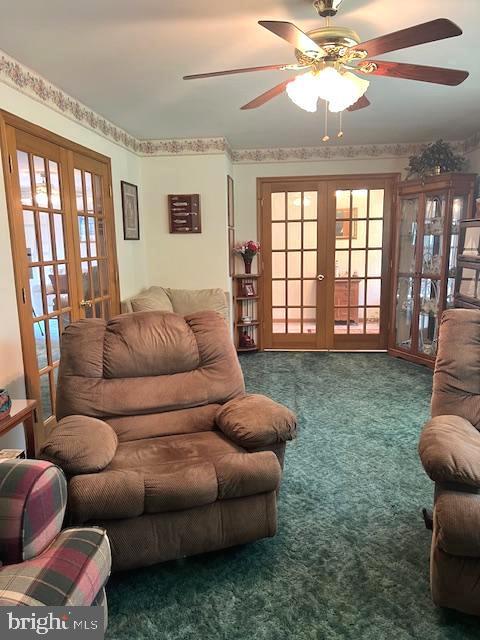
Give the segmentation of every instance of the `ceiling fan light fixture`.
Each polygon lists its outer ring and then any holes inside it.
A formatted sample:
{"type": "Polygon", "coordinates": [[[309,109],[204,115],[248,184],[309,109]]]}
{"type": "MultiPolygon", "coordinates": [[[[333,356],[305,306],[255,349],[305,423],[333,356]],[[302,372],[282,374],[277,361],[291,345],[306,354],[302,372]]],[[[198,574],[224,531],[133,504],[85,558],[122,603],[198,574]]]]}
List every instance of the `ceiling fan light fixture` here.
{"type": "Polygon", "coordinates": [[[329,111],[334,112],[340,112],[352,105],[366,92],[369,86],[369,81],[358,77],[352,73],[348,72],[341,73],[331,66],[327,66],[319,72],[309,72],[299,76],[287,85],[286,91],[290,99],[299,107],[309,112],[316,112],[318,99],[322,99],[329,103],[329,111]]]}

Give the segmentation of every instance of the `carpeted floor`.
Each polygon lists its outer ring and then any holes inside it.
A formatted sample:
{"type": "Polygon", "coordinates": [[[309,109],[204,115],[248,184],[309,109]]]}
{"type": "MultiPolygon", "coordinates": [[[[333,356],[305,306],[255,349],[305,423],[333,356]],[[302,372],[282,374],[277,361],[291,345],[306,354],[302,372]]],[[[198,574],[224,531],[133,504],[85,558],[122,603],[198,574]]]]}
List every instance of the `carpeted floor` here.
{"type": "Polygon", "coordinates": [[[420,466],[416,451],[419,431],[428,414],[431,384],[431,371],[381,354],[265,353],[245,356],[241,359],[249,391],[268,394],[297,411],[301,430],[297,441],[289,447],[279,506],[279,529],[277,537],[242,547],[113,576],[108,587],[110,622],[106,638],[118,640],[267,640],[401,640],[415,638],[426,640],[460,640],[479,639],[480,620],[452,612],[438,610],[431,604],[428,581],[429,532],[423,527],[421,508],[431,503],[432,485],[420,466]]]}

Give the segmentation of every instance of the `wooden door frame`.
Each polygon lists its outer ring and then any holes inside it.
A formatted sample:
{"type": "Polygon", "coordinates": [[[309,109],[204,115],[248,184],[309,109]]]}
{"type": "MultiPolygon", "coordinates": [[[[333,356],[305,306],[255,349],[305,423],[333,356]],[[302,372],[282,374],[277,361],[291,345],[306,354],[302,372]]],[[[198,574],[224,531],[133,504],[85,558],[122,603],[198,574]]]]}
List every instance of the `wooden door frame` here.
{"type": "MultiPolygon", "coordinates": [[[[110,158],[67,139],[6,111],[0,108],[0,147],[2,159],[13,266],[19,323],[20,327],[24,373],[27,392],[36,387],[30,376],[30,359],[36,356],[36,349],[32,339],[31,322],[27,323],[25,313],[25,306],[29,300],[28,285],[24,280],[29,269],[25,252],[25,239],[23,234],[18,231],[18,221],[16,220],[19,204],[16,200],[15,179],[16,157],[11,146],[17,141],[13,138],[12,129],[40,139],[44,143],[51,144],[60,149],[63,163],[62,175],[68,164],[68,156],[77,153],[102,164],[106,169],[109,186],[105,194],[105,216],[111,231],[107,240],[111,258],[115,266],[116,276],[112,281],[112,313],[120,312],[120,303],[114,210],[113,203],[111,163],[110,158]]],[[[62,185],[66,199],[71,198],[71,189],[68,181],[62,185]]],[[[77,286],[69,272],[69,282],[72,293],[77,286]]],[[[78,317],[77,310],[72,310],[72,320],[78,317]]],[[[74,254],[73,261],[77,258],[74,254]]]]}
{"type": "MultiPolygon", "coordinates": [[[[262,247],[265,242],[265,222],[263,214],[264,208],[264,199],[267,185],[290,182],[299,183],[326,182],[384,181],[385,195],[390,205],[389,218],[389,229],[385,232],[382,259],[382,300],[381,307],[382,321],[381,332],[382,350],[387,350],[388,340],[392,320],[390,299],[392,288],[393,256],[392,251],[395,228],[395,218],[397,202],[398,187],[401,177],[399,172],[381,173],[343,174],[262,177],[257,177],[256,181],[257,195],[257,234],[262,247]]],[[[333,302],[334,288],[332,284],[327,293],[327,324],[333,320],[333,302]]],[[[264,344],[267,330],[267,319],[266,315],[268,307],[265,300],[263,306],[263,317],[261,326],[262,344],[264,344]]],[[[327,282],[333,282],[334,270],[334,265],[326,263],[326,276],[327,282]]],[[[327,350],[351,350],[347,344],[334,346],[331,339],[327,344],[327,350]]],[[[367,334],[358,350],[371,350],[367,334]]],[[[265,275],[265,265],[262,251],[260,263],[260,272],[265,275]]],[[[335,242],[334,233],[330,239],[332,229],[328,229],[328,238],[331,242],[335,242]]],[[[264,277],[263,288],[264,296],[269,286],[264,277]]],[[[328,221],[332,224],[332,217],[326,208],[328,221]]],[[[305,349],[300,344],[288,348],[297,349],[305,349]]]]}

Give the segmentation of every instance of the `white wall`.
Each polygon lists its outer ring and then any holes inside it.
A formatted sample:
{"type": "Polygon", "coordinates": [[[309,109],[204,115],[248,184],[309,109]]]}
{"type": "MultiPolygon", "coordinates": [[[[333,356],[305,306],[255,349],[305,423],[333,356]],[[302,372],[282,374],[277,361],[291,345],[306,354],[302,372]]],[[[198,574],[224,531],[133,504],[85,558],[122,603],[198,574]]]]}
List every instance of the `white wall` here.
{"type": "Polygon", "coordinates": [[[235,185],[236,239],[241,240],[258,239],[257,222],[257,191],[256,182],[257,178],[276,177],[283,176],[287,177],[304,176],[335,175],[386,173],[404,172],[404,168],[408,165],[408,157],[402,158],[381,158],[335,159],[314,161],[265,163],[243,163],[235,164],[233,168],[235,185]]]}
{"type": "MultiPolygon", "coordinates": [[[[132,294],[147,283],[146,260],[146,234],[143,230],[144,203],[140,200],[140,215],[141,241],[123,241],[123,234],[120,183],[121,179],[139,185],[141,180],[141,160],[135,155],[12,88],[0,82],[0,107],[5,110],[111,158],[116,231],[121,295],[124,297],[132,294]]],[[[0,387],[7,386],[13,397],[24,397],[23,366],[10,241],[3,175],[0,165],[0,299],[2,303],[2,321],[0,325],[0,387]]],[[[17,428],[0,441],[0,447],[23,446],[23,436],[17,428]]]]}
{"type": "Polygon", "coordinates": [[[471,152],[466,154],[467,159],[469,162],[467,169],[469,172],[476,173],[480,173],[480,147],[471,152]]]}
{"type": "Polygon", "coordinates": [[[148,238],[147,249],[147,270],[149,283],[174,288],[205,288],[218,287],[229,291],[227,225],[227,175],[231,170],[230,162],[224,153],[198,156],[153,157],[142,159],[143,203],[146,213],[144,228],[148,238]],[[202,234],[169,234],[167,194],[187,194],[200,193],[202,234]]]}

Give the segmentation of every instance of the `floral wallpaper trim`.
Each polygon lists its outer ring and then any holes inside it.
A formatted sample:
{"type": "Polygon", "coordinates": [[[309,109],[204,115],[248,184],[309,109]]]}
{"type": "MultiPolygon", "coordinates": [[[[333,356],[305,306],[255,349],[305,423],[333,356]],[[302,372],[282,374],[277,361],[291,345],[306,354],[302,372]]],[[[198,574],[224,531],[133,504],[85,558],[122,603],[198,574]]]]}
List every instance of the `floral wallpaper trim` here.
{"type": "MultiPolygon", "coordinates": [[[[232,150],[232,160],[237,163],[262,162],[300,161],[317,160],[342,159],[401,157],[407,157],[418,152],[425,143],[400,143],[392,144],[351,145],[312,147],[256,149],[232,150]]],[[[464,142],[454,142],[454,146],[459,149],[463,147],[464,142]]]]}
{"type": "MultiPolygon", "coordinates": [[[[392,144],[308,147],[288,148],[272,148],[232,150],[227,140],[223,137],[153,140],[139,140],[101,116],[54,85],[40,75],[23,65],[0,50],[0,80],[51,108],[93,130],[100,135],[141,156],[149,156],[226,153],[233,162],[269,162],[298,161],[358,158],[405,157],[417,152],[423,144],[392,144]]],[[[468,152],[480,147],[480,132],[476,132],[464,141],[455,143],[455,147],[460,151],[468,152]]]]}
{"type": "Polygon", "coordinates": [[[29,69],[4,53],[0,51],[0,79],[29,96],[60,112],[64,115],[92,129],[101,135],[137,153],[141,151],[142,143],[126,132],[93,111],[51,83],[35,72],[29,69]]]}
{"type": "Polygon", "coordinates": [[[178,154],[190,154],[231,153],[229,146],[225,138],[217,137],[219,138],[174,139],[141,141],[141,155],[152,156],[156,156],[178,154]]]}

